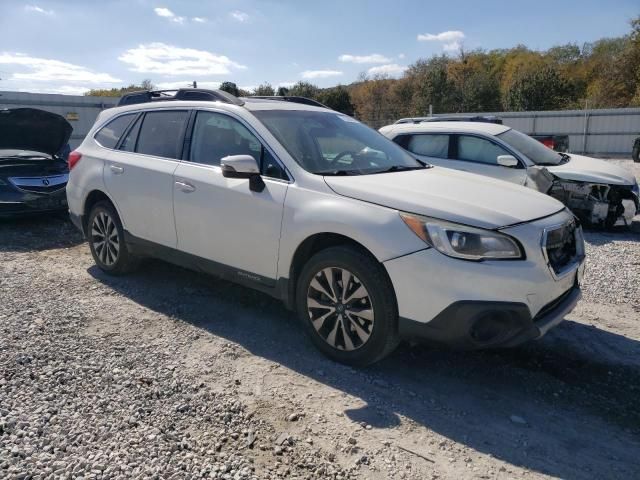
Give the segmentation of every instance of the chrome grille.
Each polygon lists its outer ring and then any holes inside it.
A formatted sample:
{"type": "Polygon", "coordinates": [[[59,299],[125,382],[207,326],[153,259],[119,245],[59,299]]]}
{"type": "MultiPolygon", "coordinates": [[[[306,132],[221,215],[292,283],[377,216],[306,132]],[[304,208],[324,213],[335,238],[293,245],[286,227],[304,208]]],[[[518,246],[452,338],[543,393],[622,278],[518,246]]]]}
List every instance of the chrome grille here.
{"type": "Polygon", "coordinates": [[[23,191],[35,193],[52,193],[59,190],[64,189],[68,181],[68,174],[59,174],[59,175],[35,177],[12,177],[8,179],[16,188],[23,191]]]}

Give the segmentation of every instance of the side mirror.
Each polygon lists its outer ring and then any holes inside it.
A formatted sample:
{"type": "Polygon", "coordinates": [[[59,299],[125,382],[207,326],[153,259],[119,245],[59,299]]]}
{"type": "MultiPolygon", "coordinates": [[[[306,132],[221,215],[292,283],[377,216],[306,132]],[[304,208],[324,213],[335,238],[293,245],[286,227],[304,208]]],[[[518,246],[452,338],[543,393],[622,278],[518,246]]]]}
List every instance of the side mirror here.
{"type": "Polygon", "coordinates": [[[224,177],[231,178],[250,178],[256,175],[260,175],[259,167],[254,157],[250,155],[231,155],[221,159],[221,168],[224,177]]]}
{"type": "Polygon", "coordinates": [[[249,155],[234,155],[221,158],[221,167],[223,176],[227,178],[240,178],[249,179],[249,187],[251,191],[260,192],[264,190],[265,184],[260,174],[260,170],[257,162],[253,156],[249,155]]]}
{"type": "Polygon", "coordinates": [[[505,167],[512,168],[519,166],[519,162],[514,156],[510,155],[499,155],[497,158],[497,164],[505,167]]]}

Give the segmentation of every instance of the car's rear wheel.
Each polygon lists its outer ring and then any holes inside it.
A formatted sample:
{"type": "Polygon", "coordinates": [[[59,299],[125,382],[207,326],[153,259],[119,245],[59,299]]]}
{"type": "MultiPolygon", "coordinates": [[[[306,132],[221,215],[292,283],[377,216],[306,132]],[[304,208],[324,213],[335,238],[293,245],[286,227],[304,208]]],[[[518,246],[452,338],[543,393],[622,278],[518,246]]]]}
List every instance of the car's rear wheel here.
{"type": "Polygon", "coordinates": [[[129,252],[124,240],[124,229],[115,208],[109,202],[98,202],[91,209],[87,225],[88,239],[92,255],[97,266],[104,271],[114,275],[118,275],[130,272],[138,266],[138,260],[129,252]]]}
{"type": "Polygon", "coordinates": [[[329,357],[341,363],[362,366],[376,362],[394,350],[398,343],[397,324],[397,309],[392,285],[383,267],[374,259],[355,248],[349,247],[332,247],[316,254],[305,265],[298,279],[296,299],[297,311],[314,344],[329,357]]]}
{"type": "Polygon", "coordinates": [[[632,152],[632,157],[634,161],[634,162],[639,163],[640,161],[640,145],[636,146],[634,146],[632,152]]]}

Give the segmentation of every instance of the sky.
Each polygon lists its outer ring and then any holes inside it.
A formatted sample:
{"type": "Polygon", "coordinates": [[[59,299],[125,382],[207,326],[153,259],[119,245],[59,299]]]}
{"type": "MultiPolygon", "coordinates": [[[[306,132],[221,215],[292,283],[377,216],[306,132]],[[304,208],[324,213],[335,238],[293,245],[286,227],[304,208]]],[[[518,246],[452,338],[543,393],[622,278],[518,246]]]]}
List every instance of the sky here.
{"type": "Polygon", "coordinates": [[[381,73],[396,77],[418,59],[440,54],[455,55],[460,50],[507,48],[522,44],[536,50],[572,42],[579,45],[605,37],[621,36],[629,32],[629,21],[640,14],[639,0],[493,1],[455,1],[402,0],[386,1],[346,0],[125,0],[0,0],[0,89],[49,93],[81,94],[89,89],[119,87],[149,79],[160,88],[180,88],[195,80],[200,87],[215,88],[223,81],[232,81],[247,91],[267,82],[276,87],[290,85],[302,79],[323,87],[354,82],[362,71],[370,75],[381,73]]]}

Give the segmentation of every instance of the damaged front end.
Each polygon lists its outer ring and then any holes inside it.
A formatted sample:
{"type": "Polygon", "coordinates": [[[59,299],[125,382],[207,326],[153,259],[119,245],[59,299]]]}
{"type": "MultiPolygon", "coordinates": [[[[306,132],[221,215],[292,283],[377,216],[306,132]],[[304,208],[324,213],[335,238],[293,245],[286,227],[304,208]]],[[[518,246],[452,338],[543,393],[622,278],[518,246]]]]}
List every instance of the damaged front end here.
{"type": "Polygon", "coordinates": [[[634,191],[634,187],[622,185],[607,185],[566,180],[555,178],[547,193],[563,203],[586,225],[598,228],[609,228],[617,226],[630,226],[632,221],[639,208],[637,195],[634,191]]]}

